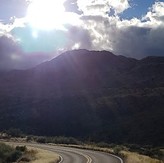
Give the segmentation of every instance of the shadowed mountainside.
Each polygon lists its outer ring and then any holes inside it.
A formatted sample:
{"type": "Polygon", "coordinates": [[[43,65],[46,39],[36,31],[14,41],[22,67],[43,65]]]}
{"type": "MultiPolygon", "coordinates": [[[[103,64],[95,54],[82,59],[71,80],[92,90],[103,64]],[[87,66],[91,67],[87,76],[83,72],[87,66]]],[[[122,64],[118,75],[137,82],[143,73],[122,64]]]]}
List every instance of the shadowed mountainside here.
{"type": "Polygon", "coordinates": [[[163,118],[164,112],[164,57],[149,57],[139,60],[118,56],[106,51],[99,51],[76,50],[66,52],[48,62],[43,63],[33,68],[26,70],[15,70],[2,74],[0,80],[0,129],[19,128],[28,133],[46,135],[61,135],[78,137],[96,141],[119,142],[146,144],[153,144],[164,145],[164,132],[163,128],[164,124],[163,118]]]}

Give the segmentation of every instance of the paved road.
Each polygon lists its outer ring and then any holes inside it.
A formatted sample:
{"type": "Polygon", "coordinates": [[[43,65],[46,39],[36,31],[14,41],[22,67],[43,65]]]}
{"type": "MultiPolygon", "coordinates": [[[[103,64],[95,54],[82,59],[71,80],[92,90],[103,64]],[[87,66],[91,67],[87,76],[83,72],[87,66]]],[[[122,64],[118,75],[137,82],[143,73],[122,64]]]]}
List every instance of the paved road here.
{"type": "MultiPolygon", "coordinates": [[[[43,149],[46,150],[54,152],[60,155],[61,159],[60,163],[123,163],[123,162],[119,157],[105,153],[96,151],[86,150],[73,148],[67,147],[55,146],[49,145],[37,144],[33,144],[25,143],[21,145],[23,145],[30,146],[43,149]]],[[[13,144],[18,144],[16,143],[10,143],[13,144]]]]}

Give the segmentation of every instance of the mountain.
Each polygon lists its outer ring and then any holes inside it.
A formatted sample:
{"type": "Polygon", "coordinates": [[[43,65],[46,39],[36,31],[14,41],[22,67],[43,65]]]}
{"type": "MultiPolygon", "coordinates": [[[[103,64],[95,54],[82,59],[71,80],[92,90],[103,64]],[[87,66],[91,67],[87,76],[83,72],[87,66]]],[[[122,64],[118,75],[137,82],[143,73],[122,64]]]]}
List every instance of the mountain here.
{"type": "Polygon", "coordinates": [[[26,133],[41,135],[55,136],[58,135],[70,136],[87,139],[95,141],[100,141],[122,143],[130,143],[147,144],[164,145],[164,120],[163,122],[164,114],[164,57],[149,57],[139,60],[122,56],[118,56],[106,51],[97,51],[75,50],[66,52],[50,61],[41,64],[33,68],[26,70],[14,70],[1,74],[0,83],[0,130],[12,128],[19,128],[26,133]]]}

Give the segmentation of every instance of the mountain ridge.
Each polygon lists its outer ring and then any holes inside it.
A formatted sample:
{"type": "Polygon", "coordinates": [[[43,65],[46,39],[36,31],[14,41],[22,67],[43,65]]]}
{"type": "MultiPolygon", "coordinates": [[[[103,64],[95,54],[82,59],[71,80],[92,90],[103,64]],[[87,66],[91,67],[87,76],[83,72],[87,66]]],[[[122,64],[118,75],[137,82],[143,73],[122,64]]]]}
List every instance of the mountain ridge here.
{"type": "Polygon", "coordinates": [[[98,141],[146,144],[156,144],[160,145],[164,144],[163,116],[164,112],[163,108],[164,104],[164,57],[150,57],[140,60],[129,58],[122,56],[118,56],[106,51],[98,51],[77,50],[66,52],[52,60],[30,69],[26,70],[20,70],[8,72],[1,77],[0,82],[0,130],[8,129],[12,127],[21,129],[26,133],[52,136],[59,135],[72,136],[98,141]]]}

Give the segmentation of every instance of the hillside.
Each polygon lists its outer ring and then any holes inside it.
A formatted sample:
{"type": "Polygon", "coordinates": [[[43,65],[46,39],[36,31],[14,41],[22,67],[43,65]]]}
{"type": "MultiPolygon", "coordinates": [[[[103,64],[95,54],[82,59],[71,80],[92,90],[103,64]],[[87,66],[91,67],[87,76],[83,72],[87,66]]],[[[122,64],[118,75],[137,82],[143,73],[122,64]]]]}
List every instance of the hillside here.
{"type": "Polygon", "coordinates": [[[76,50],[66,52],[50,61],[41,64],[33,68],[26,70],[14,70],[7,72],[1,74],[0,83],[0,130],[12,128],[19,128],[26,133],[52,136],[57,135],[72,136],[97,141],[101,141],[123,143],[130,143],[164,145],[164,120],[164,57],[149,57],[139,60],[122,56],[118,56],[106,51],[98,51],[76,50]]]}

